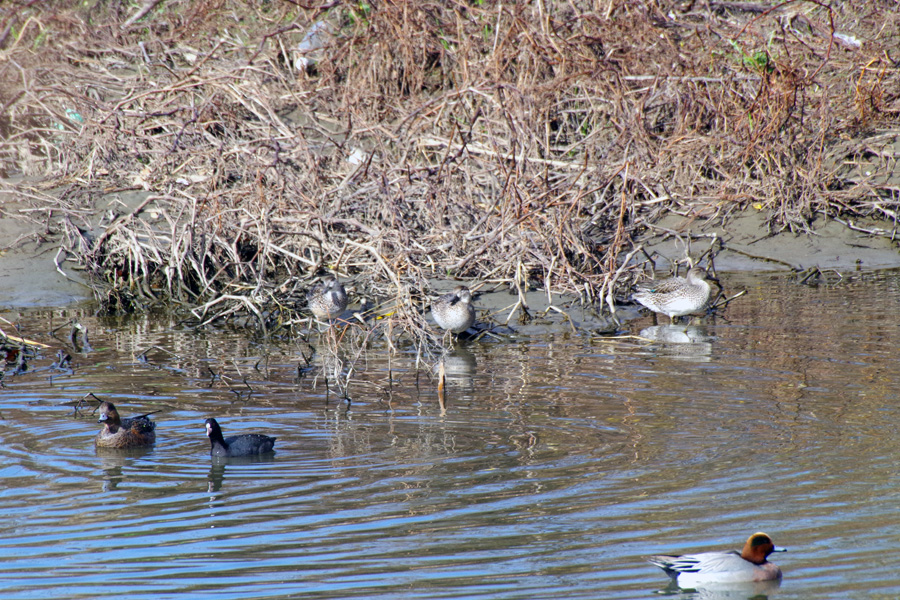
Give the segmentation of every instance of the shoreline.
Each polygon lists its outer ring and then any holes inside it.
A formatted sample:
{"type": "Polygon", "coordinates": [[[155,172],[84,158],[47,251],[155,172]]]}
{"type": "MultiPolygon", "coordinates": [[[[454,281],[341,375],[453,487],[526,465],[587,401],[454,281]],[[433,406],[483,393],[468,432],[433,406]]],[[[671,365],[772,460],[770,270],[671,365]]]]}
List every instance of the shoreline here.
{"type": "MultiPolygon", "coordinates": [[[[723,243],[714,260],[717,272],[796,272],[814,268],[822,270],[882,270],[900,267],[900,250],[889,238],[857,232],[833,220],[820,219],[812,224],[811,233],[782,232],[766,236],[764,214],[748,210],[728,220],[726,224],[712,227],[681,215],[669,214],[653,225],[655,233],[646,232],[635,244],[654,255],[658,273],[670,269],[670,261],[683,260],[689,242],[695,255],[697,248],[705,247],[716,238],[723,243]]],[[[1,254],[3,267],[0,271],[0,306],[7,309],[48,308],[63,308],[94,299],[90,286],[82,272],[62,264],[65,275],[58,270],[54,258],[66,256],[59,251],[60,235],[48,236],[38,224],[3,214],[0,218],[0,234],[6,240],[22,240],[1,254]]],[[[14,190],[0,190],[0,198],[7,214],[15,210],[14,190]]],[[[477,278],[462,280],[477,283],[477,278]]]]}

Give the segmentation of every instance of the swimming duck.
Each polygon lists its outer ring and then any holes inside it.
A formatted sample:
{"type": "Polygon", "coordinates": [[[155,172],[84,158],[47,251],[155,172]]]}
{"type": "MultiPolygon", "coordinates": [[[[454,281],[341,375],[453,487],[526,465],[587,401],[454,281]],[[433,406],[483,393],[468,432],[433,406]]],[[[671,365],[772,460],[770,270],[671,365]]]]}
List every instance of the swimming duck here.
{"type": "Polygon", "coordinates": [[[309,308],[318,319],[323,320],[333,319],[341,315],[346,310],[348,299],[344,286],[334,277],[329,275],[311,289],[307,295],[308,304],[309,308]]]}
{"type": "Polygon", "coordinates": [[[155,423],[148,418],[149,413],[129,418],[121,419],[116,408],[112,403],[104,401],[99,405],[100,415],[98,422],[105,424],[96,437],[95,442],[96,447],[117,448],[134,448],[148,446],[155,443],[155,423]]]}
{"type": "Polygon", "coordinates": [[[662,555],[648,557],[649,562],[661,568],[682,588],[690,588],[710,584],[756,582],[778,580],[782,575],[780,568],[774,564],[767,561],[767,557],[773,552],[782,552],[787,550],[775,546],[767,534],[759,532],[750,536],[745,544],[741,553],[735,551],[723,552],[708,552],[690,555],[674,556],[662,555]]]}
{"type": "Polygon", "coordinates": [[[240,457],[255,456],[273,452],[276,438],[260,434],[247,434],[225,438],[219,425],[215,418],[208,418],[205,422],[206,429],[211,445],[210,455],[214,457],[240,457]]]}
{"type": "Polygon", "coordinates": [[[474,307],[471,303],[472,298],[470,290],[464,286],[457,286],[453,291],[440,297],[432,303],[431,311],[435,322],[442,328],[456,334],[463,332],[474,324],[476,315],[474,307]]]}
{"type": "Polygon", "coordinates": [[[705,307],[709,299],[711,287],[707,281],[709,277],[706,271],[699,267],[694,267],[688,271],[686,278],[676,276],[659,282],[651,286],[641,286],[633,296],[634,300],[653,311],[667,315],[673,324],[676,317],[696,313],[705,307]]]}

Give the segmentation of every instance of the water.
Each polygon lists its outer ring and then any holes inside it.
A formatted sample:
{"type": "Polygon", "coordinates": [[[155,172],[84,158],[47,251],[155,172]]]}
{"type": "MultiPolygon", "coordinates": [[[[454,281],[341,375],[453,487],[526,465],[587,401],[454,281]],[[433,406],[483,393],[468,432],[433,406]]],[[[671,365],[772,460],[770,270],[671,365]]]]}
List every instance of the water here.
{"type": "MultiPolygon", "coordinates": [[[[564,327],[529,326],[515,339],[469,343],[448,362],[447,408],[441,411],[433,380],[406,355],[391,359],[378,347],[356,362],[349,405],[327,391],[321,369],[305,364],[305,345],[264,346],[237,332],[192,332],[167,316],[128,320],[97,319],[82,309],[1,314],[20,323],[22,335],[50,345],[22,376],[7,371],[0,394],[0,582],[4,598],[479,598],[656,598],[668,581],[644,556],[739,547],[753,531],[765,531],[790,552],[773,556],[786,574],[782,586],[767,595],[780,598],[894,598],[900,591],[891,554],[900,536],[898,475],[900,400],[900,285],[897,272],[855,274],[834,285],[799,287],[780,274],[725,276],[727,291],[749,290],[719,318],[689,330],[653,329],[649,316],[627,324],[633,334],[690,336],[690,344],[574,335],[564,327]],[[91,406],[74,411],[77,401],[90,392],[115,403],[124,416],[156,410],[158,443],[149,451],[96,451],[92,440],[99,428],[91,406]],[[208,415],[217,417],[227,435],[257,431],[278,436],[274,458],[212,465],[202,422],[208,415]],[[74,372],[51,369],[57,349],[69,347],[64,327],[55,338],[45,333],[74,317],[88,327],[94,352],[73,354],[74,372]]],[[[718,593],[683,597],[746,598],[750,593],[718,593]]]]}

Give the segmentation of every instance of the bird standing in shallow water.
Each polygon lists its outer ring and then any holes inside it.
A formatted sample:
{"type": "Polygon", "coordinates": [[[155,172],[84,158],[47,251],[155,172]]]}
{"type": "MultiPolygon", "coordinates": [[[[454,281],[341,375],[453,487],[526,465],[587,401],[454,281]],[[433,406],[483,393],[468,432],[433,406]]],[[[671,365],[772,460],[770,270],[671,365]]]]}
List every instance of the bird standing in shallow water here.
{"type": "Polygon", "coordinates": [[[321,320],[331,320],[341,315],[346,309],[348,300],[345,289],[341,283],[333,276],[328,276],[312,288],[307,295],[308,305],[310,309],[317,318],[321,320]]]}
{"type": "Polygon", "coordinates": [[[787,550],[775,546],[767,534],[759,532],[750,536],[744,546],[741,553],[735,551],[725,552],[710,552],[679,556],[661,555],[648,557],[648,561],[664,570],[680,587],[690,588],[707,584],[729,584],[779,580],[782,575],[780,568],[766,559],[773,552],[782,552],[787,550]]]}
{"type": "Polygon", "coordinates": [[[105,424],[94,440],[97,447],[116,448],[134,448],[148,446],[155,443],[155,423],[148,418],[150,413],[129,418],[121,419],[116,408],[112,403],[104,401],[99,405],[100,415],[98,422],[105,424]]]}
{"type": "Polygon", "coordinates": [[[247,434],[225,438],[219,425],[215,418],[208,418],[205,422],[206,429],[211,445],[210,454],[214,457],[238,457],[257,456],[273,452],[276,438],[260,434],[247,434]]]}
{"type": "Polygon", "coordinates": [[[464,286],[457,286],[453,291],[440,297],[432,303],[432,315],[436,323],[443,329],[456,334],[463,332],[474,324],[476,315],[474,307],[471,303],[472,298],[470,290],[464,286]]]}
{"type": "Polygon", "coordinates": [[[639,287],[633,295],[634,300],[653,311],[667,315],[673,324],[676,317],[696,313],[705,307],[709,299],[711,288],[707,280],[708,276],[707,272],[699,267],[694,267],[688,271],[686,278],[674,277],[661,281],[655,285],[639,287]]]}

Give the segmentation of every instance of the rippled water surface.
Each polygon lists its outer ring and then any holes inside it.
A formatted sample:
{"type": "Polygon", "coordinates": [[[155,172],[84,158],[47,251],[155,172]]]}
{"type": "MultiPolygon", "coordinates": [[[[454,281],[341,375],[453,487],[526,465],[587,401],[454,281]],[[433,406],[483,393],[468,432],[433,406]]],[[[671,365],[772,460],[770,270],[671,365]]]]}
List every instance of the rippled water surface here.
{"type": "MultiPolygon", "coordinates": [[[[192,331],[167,316],[125,321],[95,318],[87,310],[0,312],[20,325],[20,335],[50,346],[18,376],[8,365],[0,390],[0,584],[4,598],[525,598],[657,598],[668,579],[643,558],[649,554],[733,548],[754,532],[763,529],[790,552],[774,556],[786,575],[780,588],[766,593],[779,598],[888,598],[900,593],[896,570],[900,401],[900,275],[896,272],[854,274],[833,285],[798,286],[785,275],[724,276],[727,291],[748,290],[721,315],[690,328],[655,327],[647,315],[623,326],[636,337],[608,338],[576,334],[564,327],[529,325],[512,338],[468,343],[448,359],[447,407],[441,411],[433,378],[407,354],[392,358],[377,345],[364,356],[343,356],[353,366],[349,404],[328,391],[324,342],[311,338],[316,354],[305,343],[264,345],[234,331],[192,331]],[[159,410],[156,447],[142,451],[97,451],[93,445],[97,415],[76,402],[89,393],[117,404],[123,416],[159,410]],[[278,437],[274,458],[212,465],[202,421],[215,415],[227,434],[264,432],[278,437]],[[88,327],[93,352],[72,352],[64,326],[54,337],[47,333],[74,317],[88,327]],[[51,368],[60,348],[73,353],[74,371],[51,368]]],[[[703,598],[747,598],[746,591],[699,594],[703,598]]]]}

